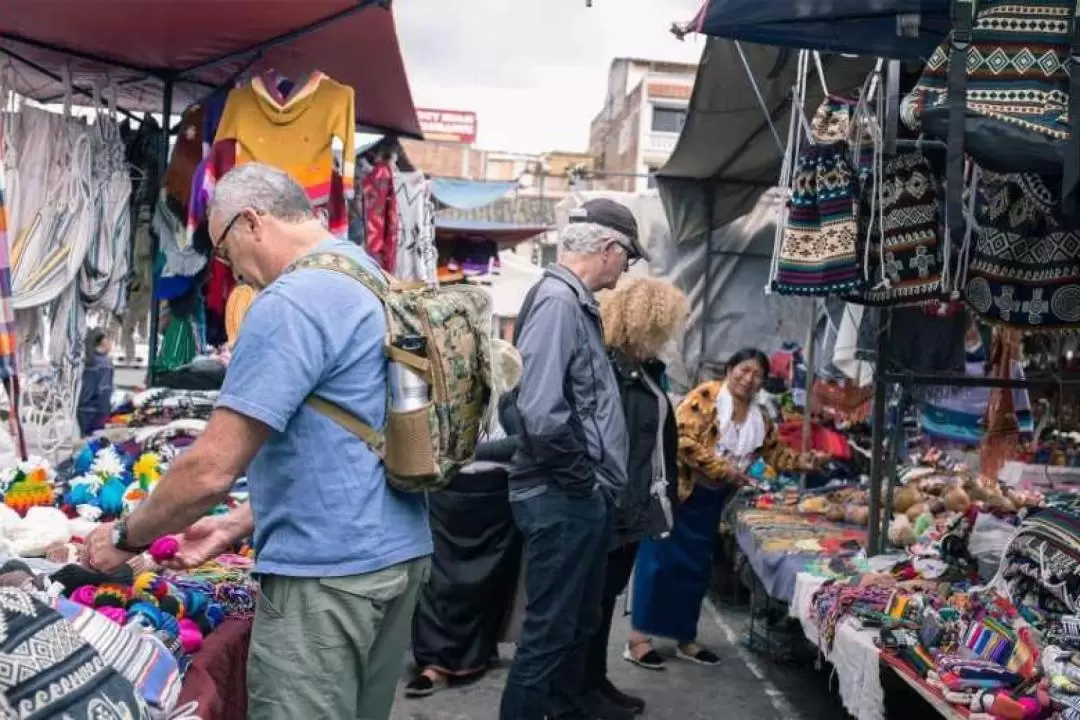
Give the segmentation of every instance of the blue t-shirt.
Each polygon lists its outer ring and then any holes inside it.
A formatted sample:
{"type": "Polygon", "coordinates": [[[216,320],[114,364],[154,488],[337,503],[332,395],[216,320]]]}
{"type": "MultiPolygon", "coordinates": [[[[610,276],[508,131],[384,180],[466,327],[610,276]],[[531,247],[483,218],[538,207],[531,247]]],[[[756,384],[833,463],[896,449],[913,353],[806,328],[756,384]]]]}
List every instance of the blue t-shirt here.
{"type": "MultiPolygon", "coordinates": [[[[255,527],[256,572],[297,577],[333,577],[369,573],[433,552],[425,495],[400,493],[386,484],[383,465],[361,439],[303,403],[313,392],[375,428],[385,425],[387,363],[383,349],[386,326],[384,309],[375,296],[354,279],[332,270],[300,269],[282,276],[259,294],[246,314],[217,404],[266,424],[274,431],[249,466],[247,475],[255,527]]],[[[374,261],[359,247],[347,241],[326,239],[314,251],[348,255],[376,273],[374,261]]]]}

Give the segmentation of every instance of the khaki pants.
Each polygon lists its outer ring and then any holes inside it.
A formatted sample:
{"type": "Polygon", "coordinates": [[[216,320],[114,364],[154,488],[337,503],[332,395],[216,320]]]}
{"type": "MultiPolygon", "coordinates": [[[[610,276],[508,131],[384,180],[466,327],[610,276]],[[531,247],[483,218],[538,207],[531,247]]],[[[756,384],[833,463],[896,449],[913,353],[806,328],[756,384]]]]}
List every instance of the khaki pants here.
{"type": "Polygon", "coordinates": [[[425,557],[368,574],[335,578],[310,579],[263,575],[260,579],[261,592],[255,616],[248,665],[249,720],[388,720],[402,669],[402,659],[409,640],[413,612],[421,586],[426,582],[430,571],[430,558],[425,557]]]}

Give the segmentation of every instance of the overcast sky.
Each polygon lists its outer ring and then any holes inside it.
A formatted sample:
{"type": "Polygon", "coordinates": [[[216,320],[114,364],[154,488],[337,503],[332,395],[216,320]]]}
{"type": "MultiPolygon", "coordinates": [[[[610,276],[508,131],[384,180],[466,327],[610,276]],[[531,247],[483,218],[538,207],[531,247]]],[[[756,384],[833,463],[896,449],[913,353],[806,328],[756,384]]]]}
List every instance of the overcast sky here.
{"type": "Polygon", "coordinates": [[[393,4],[400,41],[415,102],[420,107],[477,112],[478,146],[486,149],[527,152],[587,149],[589,121],[602,107],[610,63],[614,57],[630,56],[650,59],[697,62],[701,54],[702,40],[692,35],[680,42],[669,33],[671,22],[691,20],[703,0],[593,0],[593,7],[586,9],[586,0],[399,0],[393,4]]]}

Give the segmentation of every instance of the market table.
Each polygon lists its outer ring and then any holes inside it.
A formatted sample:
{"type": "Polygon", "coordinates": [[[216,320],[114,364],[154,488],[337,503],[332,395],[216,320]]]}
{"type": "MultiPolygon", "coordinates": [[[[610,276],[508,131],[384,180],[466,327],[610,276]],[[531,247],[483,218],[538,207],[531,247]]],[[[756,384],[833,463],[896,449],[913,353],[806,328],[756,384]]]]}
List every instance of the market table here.
{"type": "Polygon", "coordinates": [[[883,684],[886,688],[886,706],[902,703],[906,706],[901,709],[890,708],[889,716],[910,715],[910,701],[906,702],[898,690],[907,690],[912,692],[937,713],[948,720],[967,720],[973,714],[967,709],[951,704],[934,688],[927,683],[908,665],[888,652],[880,652],[880,666],[883,677],[883,684]]]}
{"type": "Polygon", "coordinates": [[[818,565],[823,571],[832,563],[842,566],[865,547],[866,533],[862,528],[834,523],[819,515],[798,513],[777,507],[763,509],[747,508],[737,511],[735,525],[735,539],[740,549],[770,598],[790,603],[795,594],[797,575],[811,565],[818,565]]]}

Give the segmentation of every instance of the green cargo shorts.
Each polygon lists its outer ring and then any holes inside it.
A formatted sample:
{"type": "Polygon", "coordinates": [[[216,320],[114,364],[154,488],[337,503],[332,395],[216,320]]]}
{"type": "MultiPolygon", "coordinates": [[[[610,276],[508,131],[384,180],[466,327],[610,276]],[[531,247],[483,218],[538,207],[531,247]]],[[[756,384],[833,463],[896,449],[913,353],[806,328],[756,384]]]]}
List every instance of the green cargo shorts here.
{"type": "Polygon", "coordinates": [[[256,610],[247,670],[248,720],[388,720],[410,635],[412,617],[421,586],[428,580],[431,558],[425,557],[364,575],[316,579],[264,575],[260,577],[261,591],[256,610]]]}

